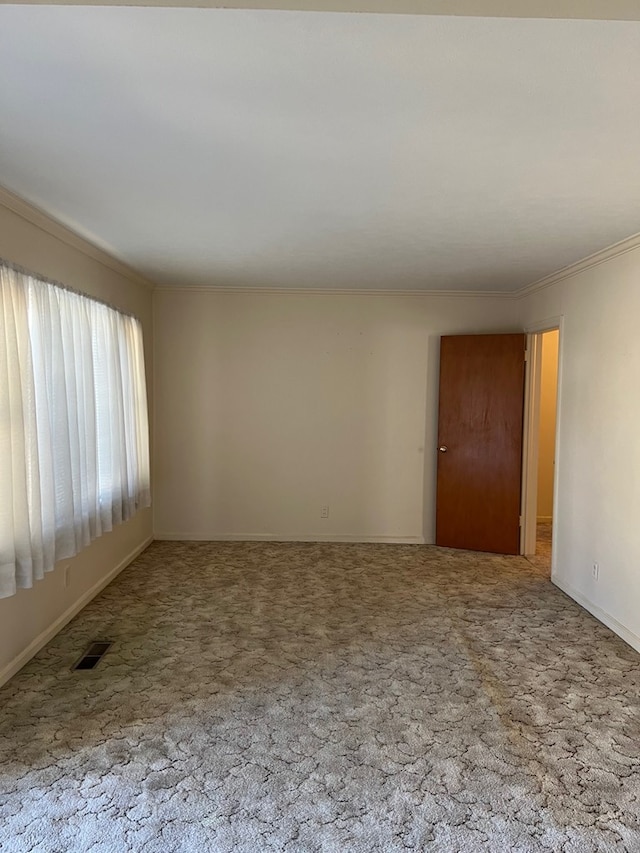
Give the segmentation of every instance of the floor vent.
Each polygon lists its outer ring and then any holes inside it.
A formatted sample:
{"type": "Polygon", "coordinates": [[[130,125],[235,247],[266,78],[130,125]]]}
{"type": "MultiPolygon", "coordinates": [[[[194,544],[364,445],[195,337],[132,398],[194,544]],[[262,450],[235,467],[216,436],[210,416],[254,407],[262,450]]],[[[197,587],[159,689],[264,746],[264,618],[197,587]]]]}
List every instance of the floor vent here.
{"type": "Polygon", "coordinates": [[[89,670],[94,669],[111,646],[113,642],[107,641],[94,641],[83,655],[72,668],[74,670],[89,670]]]}

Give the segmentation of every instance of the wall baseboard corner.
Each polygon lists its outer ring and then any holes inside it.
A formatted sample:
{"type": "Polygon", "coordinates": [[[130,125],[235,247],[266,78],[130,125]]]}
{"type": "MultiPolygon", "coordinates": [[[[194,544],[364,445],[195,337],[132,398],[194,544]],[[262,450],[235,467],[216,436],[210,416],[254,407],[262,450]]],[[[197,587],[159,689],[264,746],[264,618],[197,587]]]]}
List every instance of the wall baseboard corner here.
{"type": "Polygon", "coordinates": [[[15,658],[0,671],[0,687],[7,682],[16,674],[94,598],[122,571],[136,559],[153,541],[154,537],[150,536],[123,558],[109,573],[90,588],[44,631],[37,637],[15,658]]]}
{"type": "Polygon", "coordinates": [[[195,541],[204,542],[253,541],[276,542],[340,543],[405,544],[426,544],[423,536],[380,536],[358,535],[322,534],[303,535],[293,534],[259,534],[237,533],[228,534],[156,532],[154,537],[156,541],[195,541]]]}
{"type": "Polygon", "coordinates": [[[630,630],[609,613],[592,602],[581,593],[569,584],[559,578],[556,574],[552,574],[551,580],[554,584],[599,621],[601,622],[635,650],[640,653],[640,637],[630,630]]]}

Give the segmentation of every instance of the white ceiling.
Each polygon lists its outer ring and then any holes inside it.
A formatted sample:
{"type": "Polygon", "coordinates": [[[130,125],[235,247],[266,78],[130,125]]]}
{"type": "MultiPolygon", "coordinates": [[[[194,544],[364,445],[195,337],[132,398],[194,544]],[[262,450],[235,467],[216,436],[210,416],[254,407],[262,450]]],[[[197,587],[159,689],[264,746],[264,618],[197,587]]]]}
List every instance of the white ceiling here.
{"type": "Polygon", "coordinates": [[[0,6],[0,182],[161,285],[491,291],[511,292],[640,229],[640,23],[233,10],[38,6],[0,6]]]}

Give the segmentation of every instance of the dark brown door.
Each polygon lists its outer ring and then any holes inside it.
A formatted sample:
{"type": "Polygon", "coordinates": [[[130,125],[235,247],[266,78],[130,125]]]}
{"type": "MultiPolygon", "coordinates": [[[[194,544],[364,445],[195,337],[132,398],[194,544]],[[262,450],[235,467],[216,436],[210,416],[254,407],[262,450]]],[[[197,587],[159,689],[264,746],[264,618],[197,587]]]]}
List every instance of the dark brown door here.
{"type": "Polygon", "coordinates": [[[524,387],[525,338],[524,334],[447,336],[441,339],[436,528],[436,545],[508,554],[519,554],[519,527],[521,487],[524,387]]]}

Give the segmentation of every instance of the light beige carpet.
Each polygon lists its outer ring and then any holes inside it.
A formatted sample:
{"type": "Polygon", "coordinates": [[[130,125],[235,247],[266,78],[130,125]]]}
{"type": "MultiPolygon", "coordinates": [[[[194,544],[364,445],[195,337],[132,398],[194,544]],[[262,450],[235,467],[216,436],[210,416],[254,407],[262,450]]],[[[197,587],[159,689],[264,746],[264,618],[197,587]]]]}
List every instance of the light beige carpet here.
{"type": "Polygon", "coordinates": [[[543,572],[523,559],[470,554],[419,546],[155,543],[0,692],[0,849],[5,853],[121,853],[306,851],[448,851],[558,851],[572,853],[640,850],[640,656],[550,584],[543,572]],[[113,639],[114,646],[94,672],[71,672],[71,665],[91,639],[113,639]]]}

